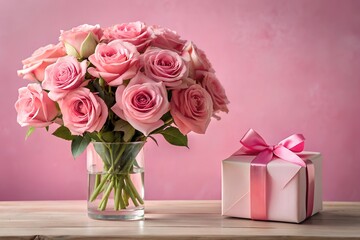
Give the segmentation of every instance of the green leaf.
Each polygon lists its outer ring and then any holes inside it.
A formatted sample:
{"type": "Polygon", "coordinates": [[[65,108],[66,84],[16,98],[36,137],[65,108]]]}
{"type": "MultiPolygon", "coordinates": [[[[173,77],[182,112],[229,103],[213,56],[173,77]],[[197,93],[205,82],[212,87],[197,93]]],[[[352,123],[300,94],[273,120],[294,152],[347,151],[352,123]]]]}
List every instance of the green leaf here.
{"type": "Polygon", "coordinates": [[[105,133],[101,133],[101,135],[100,135],[102,139],[106,142],[110,143],[114,142],[115,138],[114,140],[114,132],[103,132],[105,133]]]}
{"type": "Polygon", "coordinates": [[[53,135],[57,137],[61,138],[65,140],[72,140],[77,136],[72,135],[70,131],[67,127],[63,126],[61,126],[55,130],[52,134],[53,135]]]}
{"type": "Polygon", "coordinates": [[[28,137],[35,131],[35,127],[31,126],[28,128],[27,134],[26,132],[25,140],[27,140],[28,137]]]}
{"type": "Polygon", "coordinates": [[[131,140],[135,133],[135,129],[130,125],[128,125],[127,130],[124,131],[124,135],[123,138],[125,142],[129,142],[131,140]]]}
{"type": "Polygon", "coordinates": [[[98,136],[97,134],[99,133],[95,132],[92,132],[90,133],[88,132],[86,133],[89,137],[90,138],[96,142],[100,142],[101,141],[98,136]]]}
{"type": "Polygon", "coordinates": [[[169,110],[168,112],[164,114],[161,118],[161,121],[162,119],[165,123],[166,122],[172,119],[172,116],[169,110]]]}
{"type": "Polygon", "coordinates": [[[111,161],[110,152],[112,149],[109,150],[108,145],[106,143],[102,143],[98,142],[93,144],[94,148],[103,161],[107,169],[110,168],[111,164],[111,161]]]}
{"type": "Polygon", "coordinates": [[[164,123],[165,124],[156,129],[151,132],[150,134],[156,134],[160,133],[168,126],[172,124],[173,120],[172,116],[170,112],[170,111],[166,113],[161,117],[161,119],[164,123]]]}
{"type": "Polygon", "coordinates": [[[120,166],[122,166],[120,173],[128,173],[132,167],[136,158],[136,157],[143,147],[145,143],[146,142],[141,142],[143,143],[131,144],[125,144],[123,145],[124,149],[119,162],[120,166]]]}
{"type": "Polygon", "coordinates": [[[49,126],[46,126],[45,128],[48,133],[49,130],[49,126]]]}
{"type": "Polygon", "coordinates": [[[80,58],[80,56],[76,49],[71,45],[65,42],[65,44],[64,42],[65,48],[67,55],[73,56],[77,58],[80,58]]]}
{"type": "Polygon", "coordinates": [[[129,84],[130,80],[131,79],[126,79],[124,80],[123,81],[123,85],[126,86],[129,84]]]}
{"type": "Polygon", "coordinates": [[[118,120],[114,123],[114,131],[123,131],[122,129],[125,127],[127,127],[125,126],[130,124],[126,121],[122,119],[120,119],[118,120]]]}
{"type": "MultiPolygon", "coordinates": [[[[106,84],[105,80],[101,77],[99,79],[99,86],[102,86],[100,87],[104,88],[106,84]]],[[[101,90],[103,91],[102,88],[101,90]]]]}
{"type": "Polygon", "coordinates": [[[128,122],[121,119],[119,119],[119,120],[115,122],[114,127],[114,131],[120,131],[124,133],[123,139],[125,142],[129,142],[131,140],[135,133],[135,130],[128,122]]]}
{"type": "Polygon", "coordinates": [[[169,127],[160,132],[166,141],[173,145],[180,146],[184,146],[188,147],[188,141],[187,136],[182,134],[177,127],[169,127]]]}
{"type": "Polygon", "coordinates": [[[89,136],[87,135],[83,136],[85,137],[80,136],[76,136],[72,141],[71,145],[71,149],[73,157],[76,158],[84,151],[90,142],[91,140],[89,136]]]}

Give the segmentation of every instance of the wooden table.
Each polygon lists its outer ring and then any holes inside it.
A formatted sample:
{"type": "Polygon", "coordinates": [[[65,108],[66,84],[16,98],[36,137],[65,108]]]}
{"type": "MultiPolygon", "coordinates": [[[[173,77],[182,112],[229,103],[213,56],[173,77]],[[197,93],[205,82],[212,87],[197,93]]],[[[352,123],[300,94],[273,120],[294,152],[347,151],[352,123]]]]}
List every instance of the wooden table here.
{"type": "Polygon", "coordinates": [[[146,220],[128,222],[106,221],[92,220],[86,216],[86,201],[34,201],[32,202],[0,202],[0,238],[9,239],[96,239],[204,239],[279,239],[279,236],[284,236],[280,239],[344,239],[360,239],[360,203],[352,203],[328,202],[324,204],[324,211],[300,224],[254,221],[223,217],[220,213],[220,201],[146,201],[146,220]]]}

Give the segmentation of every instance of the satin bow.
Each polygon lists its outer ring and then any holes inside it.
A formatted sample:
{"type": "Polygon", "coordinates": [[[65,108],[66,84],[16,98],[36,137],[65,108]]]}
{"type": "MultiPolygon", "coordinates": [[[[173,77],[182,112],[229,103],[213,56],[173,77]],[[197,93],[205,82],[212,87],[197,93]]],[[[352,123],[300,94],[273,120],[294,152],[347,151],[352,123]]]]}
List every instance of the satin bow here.
{"type": "Polygon", "coordinates": [[[302,152],[304,148],[304,143],[305,137],[301,134],[294,134],[286,138],[277,144],[272,146],[267,144],[263,138],[255,131],[251,128],[243,137],[240,141],[242,145],[241,148],[233,155],[253,155],[258,154],[256,158],[251,162],[256,163],[261,163],[266,164],[271,161],[274,155],[285,161],[291,162],[305,168],[306,164],[296,153],[302,152]]]}

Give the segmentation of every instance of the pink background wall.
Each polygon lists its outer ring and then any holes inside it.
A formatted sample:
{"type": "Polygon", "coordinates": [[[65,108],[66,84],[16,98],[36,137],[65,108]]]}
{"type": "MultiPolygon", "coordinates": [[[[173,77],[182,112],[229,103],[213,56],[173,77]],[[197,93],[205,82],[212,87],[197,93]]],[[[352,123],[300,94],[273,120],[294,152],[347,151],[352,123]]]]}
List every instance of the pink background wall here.
{"type": "Polygon", "coordinates": [[[17,89],[28,83],[16,76],[16,70],[21,68],[21,60],[27,57],[38,47],[57,41],[60,29],[66,29],[85,23],[107,26],[117,23],[139,20],[172,28],[186,39],[191,39],[205,50],[225,88],[231,102],[230,113],[221,120],[212,122],[206,135],[189,134],[190,150],[171,146],[159,138],[160,148],[150,142],[146,147],[146,199],[220,199],[221,173],[221,160],[237,150],[240,137],[251,127],[257,130],[272,144],[291,134],[299,132],[307,136],[306,149],[320,151],[324,155],[323,180],[325,200],[360,200],[360,106],[360,1],[230,1],[226,0],[212,1],[142,1],[138,0],[118,1],[94,1],[0,0],[0,65],[2,86],[0,90],[0,200],[85,199],[87,182],[85,156],[73,161],[70,152],[70,144],[54,137],[42,130],[36,131],[28,141],[24,141],[26,130],[16,123],[16,113],[13,106],[17,98],[17,89]]]}

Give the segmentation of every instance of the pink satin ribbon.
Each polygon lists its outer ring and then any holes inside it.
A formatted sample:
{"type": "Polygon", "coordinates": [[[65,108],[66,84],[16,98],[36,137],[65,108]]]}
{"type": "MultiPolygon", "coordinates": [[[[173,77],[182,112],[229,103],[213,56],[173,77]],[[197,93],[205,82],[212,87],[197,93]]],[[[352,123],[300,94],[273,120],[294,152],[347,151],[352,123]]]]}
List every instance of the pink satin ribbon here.
{"type": "Polygon", "coordinates": [[[258,220],[267,220],[267,164],[272,161],[274,155],[281,159],[298,165],[307,169],[307,217],[311,216],[314,202],[314,167],[311,161],[301,159],[296,153],[302,152],[304,148],[304,143],[305,137],[301,134],[295,134],[286,138],[277,144],[272,146],[268,145],[262,137],[257,132],[252,129],[250,129],[239,142],[242,144],[241,148],[233,155],[257,155],[254,160],[252,160],[250,168],[250,190],[251,212],[251,218],[258,220]]]}

